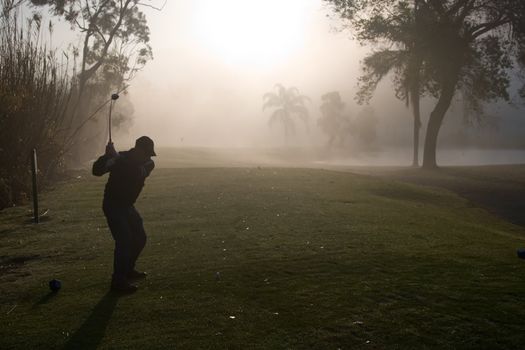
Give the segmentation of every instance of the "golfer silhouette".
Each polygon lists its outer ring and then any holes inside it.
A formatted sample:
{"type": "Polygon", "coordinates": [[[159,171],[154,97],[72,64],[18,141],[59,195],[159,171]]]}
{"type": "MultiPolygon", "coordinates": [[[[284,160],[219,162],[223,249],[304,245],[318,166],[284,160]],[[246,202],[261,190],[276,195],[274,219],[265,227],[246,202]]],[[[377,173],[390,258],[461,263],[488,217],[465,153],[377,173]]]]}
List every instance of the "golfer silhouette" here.
{"type": "Polygon", "coordinates": [[[118,153],[115,149],[113,143],[109,142],[106,147],[105,154],[97,159],[93,165],[92,173],[96,176],[101,176],[109,172],[109,177],[104,191],[103,210],[110,230],[115,242],[114,257],[114,266],[111,284],[111,290],[121,293],[134,293],[138,287],[130,282],[146,278],[146,273],[137,271],[135,267],[136,262],[146,243],[146,235],[143,225],[143,221],[134,204],[144,186],[145,180],[150,174],[154,168],[154,163],[151,157],[156,156],[153,142],[148,136],[142,136],[136,140],[135,147],[127,151],[118,153]]]}

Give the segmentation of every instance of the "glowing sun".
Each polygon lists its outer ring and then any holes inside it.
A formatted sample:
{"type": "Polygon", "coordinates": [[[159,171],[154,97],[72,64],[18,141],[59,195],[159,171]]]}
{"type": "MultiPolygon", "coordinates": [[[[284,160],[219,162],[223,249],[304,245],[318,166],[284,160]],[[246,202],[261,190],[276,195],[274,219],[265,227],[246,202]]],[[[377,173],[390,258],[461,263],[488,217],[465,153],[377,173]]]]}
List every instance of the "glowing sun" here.
{"type": "Polygon", "coordinates": [[[306,17],[304,9],[304,0],[202,0],[196,3],[194,23],[199,43],[211,50],[213,54],[230,63],[262,66],[273,65],[289,57],[301,43],[304,36],[306,17]]]}

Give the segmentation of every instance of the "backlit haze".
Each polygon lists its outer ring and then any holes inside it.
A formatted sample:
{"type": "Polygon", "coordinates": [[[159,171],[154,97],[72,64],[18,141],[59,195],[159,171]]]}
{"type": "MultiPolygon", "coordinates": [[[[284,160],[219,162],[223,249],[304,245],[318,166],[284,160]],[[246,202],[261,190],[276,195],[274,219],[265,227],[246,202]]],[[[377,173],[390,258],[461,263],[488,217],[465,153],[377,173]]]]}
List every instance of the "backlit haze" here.
{"type": "MultiPolygon", "coordinates": [[[[333,22],[326,18],[327,11],[318,0],[227,0],[223,1],[197,0],[193,1],[169,1],[162,12],[147,11],[155,57],[131,84],[130,96],[135,106],[135,122],[131,134],[152,134],[161,145],[239,146],[259,146],[268,147],[282,145],[282,131],[277,124],[271,130],[267,123],[270,111],[262,112],[262,95],[272,89],[276,83],[296,87],[311,98],[311,125],[315,126],[320,94],[337,89],[351,102],[359,69],[359,50],[357,45],[348,39],[348,35],[334,32],[333,22]]],[[[306,143],[306,137],[298,124],[297,144],[306,143]]]]}
{"type": "MultiPolygon", "coordinates": [[[[310,111],[309,130],[297,122],[297,133],[288,141],[288,146],[315,149],[323,148],[327,140],[317,126],[319,116],[320,96],[326,92],[339,91],[347,106],[348,114],[353,117],[363,108],[354,102],[360,70],[360,60],[372,49],[358,45],[347,31],[341,31],[341,25],[320,0],[169,0],[162,11],[144,8],[151,31],[151,41],[154,57],[131,83],[128,97],[134,106],[133,125],[127,132],[117,133],[117,144],[122,148],[128,147],[137,136],[150,135],[160,147],[272,148],[285,146],[282,125],[267,125],[271,110],[262,111],[262,96],[273,89],[277,82],[287,87],[294,86],[312,99],[307,105],[310,111]]],[[[497,147],[512,148],[521,139],[525,129],[523,106],[518,103],[515,107],[500,105],[490,107],[486,125],[466,128],[462,125],[461,105],[457,99],[445,120],[440,136],[449,149],[456,147],[455,151],[447,154],[440,146],[437,158],[445,164],[467,163],[482,164],[495,162],[512,163],[525,161],[525,153],[520,150],[505,151],[494,154],[457,151],[457,147],[471,134],[497,147]]],[[[359,164],[409,164],[411,159],[412,117],[405,104],[394,97],[390,79],[383,80],[371,103],[377,115],[377,146],[372,158],[360,158],[359,164]]],[[[420,137],[424,140],[425,126],[434,101],[422,100],[423,126],[420,137]]],[[[356,154],[349,148],[345,157],[355,158],[356,154]]],[[[465,143],[462,147],[470,148],[478,146],[465,143]]]]}

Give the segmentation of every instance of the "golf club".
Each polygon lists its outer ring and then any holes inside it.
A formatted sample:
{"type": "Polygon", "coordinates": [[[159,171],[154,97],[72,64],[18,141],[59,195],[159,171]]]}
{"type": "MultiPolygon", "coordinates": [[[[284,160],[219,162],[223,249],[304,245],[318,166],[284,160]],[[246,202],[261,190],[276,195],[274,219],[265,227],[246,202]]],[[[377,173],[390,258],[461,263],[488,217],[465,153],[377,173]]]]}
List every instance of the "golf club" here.
{"type": "Polygon", "coordinates": [[[115,93],[111,95],[110,107],[109,112],[109,143],[112,143],[112,109],[114,102],[115,101],[119,98],[119,94],[117,93],[115,93]]]}

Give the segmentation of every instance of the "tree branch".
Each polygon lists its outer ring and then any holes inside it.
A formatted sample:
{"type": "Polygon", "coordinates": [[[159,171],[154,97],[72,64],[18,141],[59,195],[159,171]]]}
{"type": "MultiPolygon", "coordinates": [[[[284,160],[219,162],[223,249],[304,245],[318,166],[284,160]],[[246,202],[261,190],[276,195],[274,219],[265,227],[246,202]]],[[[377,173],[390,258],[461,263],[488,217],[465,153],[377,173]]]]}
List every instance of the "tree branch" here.
{"type": "Polygon", "coordinates": [[[162,11],[167,3],[167,0],[165,0],[162,6],[161,7],[157,7],[153,5],[144,3],[142,2],[138,2],[138,6],[139,5],[151,8],[158,11],[162,11]]]}
{"type": "Polygon", "coordinates": [[[475,39],[488,32],[503,25],[511,23],[509,19],[507,18],[503,18],[497,20],[493,22],[490,22],[484,23],[474,27],[470,32],[470,36],[475,39]]]}
{"type": "MultiPolygon", "coordinates": [[[[100,56],[101,58],[91,67],[87,69],[83,69],[81,73],[82,75],[82,79],[85,83],[99,68],[103,63],[108,51],[111,44],[113,40],[115,35],[119,29],[122,23],[129,5],[133,0],[127,0],[119,12],[119,18],[117,22],[109,34],[109,38],[105,42],[104,47],[100,56]]],[[[100,12],[100,11],[108,1],[105,1],[104,3],[94,16],[97,16],[100,12]]]]}

